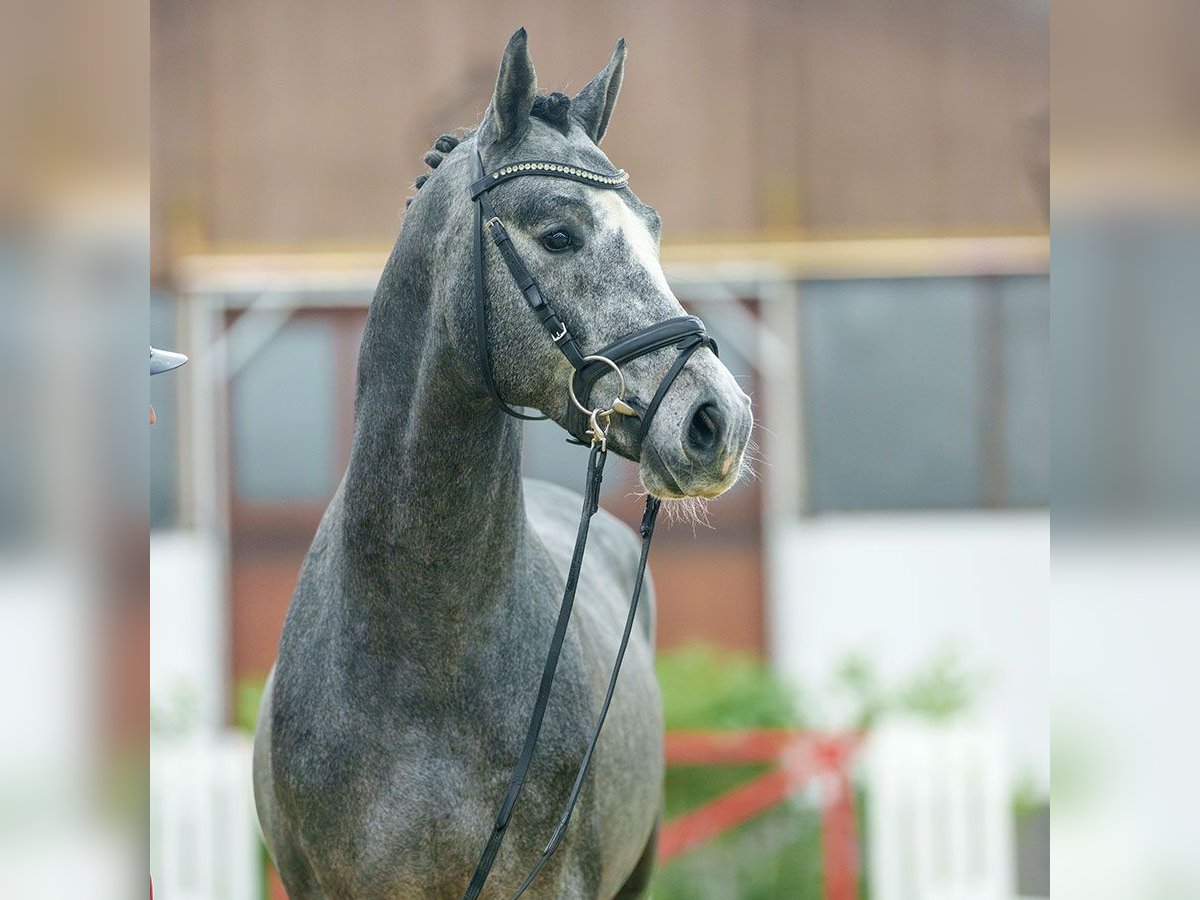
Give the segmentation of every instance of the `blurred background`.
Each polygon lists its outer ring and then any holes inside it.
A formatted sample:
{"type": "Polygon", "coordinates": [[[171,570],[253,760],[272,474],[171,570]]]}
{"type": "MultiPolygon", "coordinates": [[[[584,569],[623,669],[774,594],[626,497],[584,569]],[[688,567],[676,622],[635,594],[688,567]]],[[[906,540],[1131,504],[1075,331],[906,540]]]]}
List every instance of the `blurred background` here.
{"type": "MultiPolygon", "coordinates": [[[[604,63],[618,36],[630,45],[625,82],[604,149],[664,219],[662,260],[676,294],[716,334],[725,360],[755,401],[756,473],[709,507],[709,525],[662,528],[651,563],[658,591],[660,668],[669,723],[666,839],[654,897],[1048,897],[1050,436],[1049,4],[1042,0],[798,2],[760,0],[489,4],[444,0],[366,3],[165,1],[152,4],[151,343],[189,353],[191,364],[150,384],[159,421],[150,434],[152,870],[162,899],[278,895],[245,812],[246,741],[300,563],[349,454],[358,342],[374,287],[433,139],[480,120],[507,36],[524,24],[542,89],[579,90],[604,63]]],[[[526,427],[526,468],[578,490],[583,456],[554,425],[526,427]]],[[[604,506],[636,524],[636,469],[622,463],[606,479],[604,506]]]]}

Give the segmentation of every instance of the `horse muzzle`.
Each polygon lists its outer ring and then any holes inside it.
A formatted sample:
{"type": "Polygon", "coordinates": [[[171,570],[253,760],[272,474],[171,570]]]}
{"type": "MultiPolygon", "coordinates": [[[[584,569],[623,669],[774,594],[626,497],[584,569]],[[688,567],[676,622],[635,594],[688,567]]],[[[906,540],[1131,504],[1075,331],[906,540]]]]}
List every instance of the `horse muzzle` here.
{"type": "Polygon", "coordinates": [[[642,480],[651,494],[667,499],[692,497],[713,498],[725,492],[738,480],[753,421],[748,397],[739,390],[732,396],[707,392],[691,401],[680,418],[670,417],[655,432],[661,439],[652,438],[643,444],[641,459],[642,480]],[[668,422],[675,431],[674,440],[668,422]]]}

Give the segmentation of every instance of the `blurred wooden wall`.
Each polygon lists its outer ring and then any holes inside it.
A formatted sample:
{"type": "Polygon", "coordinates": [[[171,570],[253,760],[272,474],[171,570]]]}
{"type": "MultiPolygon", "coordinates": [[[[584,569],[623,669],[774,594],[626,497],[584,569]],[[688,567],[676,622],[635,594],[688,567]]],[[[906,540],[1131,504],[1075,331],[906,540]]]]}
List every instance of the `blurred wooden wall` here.
{"type": "Polygon", "coordinates": [[[630,49],[625,84],[605,149],[632,174],[636,191],[662,210],[668,240],[784,234],[936,234],[1043,229],[1043,212],[1031,180],[1031,121],[1048,103],[1048,2],[1041,0],[615,0],[603,3],[440,0],[158,0],[154,4],[154,255],[160,272],[172,254],[186,248],[382,245],[392,241],[422,155],[440,132],[475,124],[487,102],[504,42],[517,26],[526,25],[541,87],[576,91],[606,62],[615,38],[626,36],[630,49]]]}

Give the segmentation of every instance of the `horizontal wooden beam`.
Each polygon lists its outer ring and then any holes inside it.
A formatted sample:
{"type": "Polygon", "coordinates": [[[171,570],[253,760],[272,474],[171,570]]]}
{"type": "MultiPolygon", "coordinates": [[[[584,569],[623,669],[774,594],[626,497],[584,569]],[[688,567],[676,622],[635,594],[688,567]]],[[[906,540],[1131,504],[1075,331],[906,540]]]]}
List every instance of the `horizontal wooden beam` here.
{"type": "MultiPolygon", "coordinates": [[[[751,281],[826,279],[1032,275],[1049,273],[1051,240],[1047,234],[1030,235],[800,241],[782,240],[707,242],[664,244],[661,255],[668,276],[684,280],[751,281]]],[[[390,251],[385,247],[331,252],[219,252],[182,256],[172,267],[170,279],[177,289],[192,294],[235,294],[271,291],[321,292],[325,291],[372,292],[390,251]]]]}

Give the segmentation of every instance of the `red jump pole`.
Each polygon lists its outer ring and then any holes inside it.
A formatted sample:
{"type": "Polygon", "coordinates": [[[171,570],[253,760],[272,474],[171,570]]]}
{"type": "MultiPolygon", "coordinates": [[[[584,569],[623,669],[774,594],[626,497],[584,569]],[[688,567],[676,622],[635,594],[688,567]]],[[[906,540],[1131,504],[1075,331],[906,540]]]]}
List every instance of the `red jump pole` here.
{"type": "Polygon", "coordinates": [[[829,771],[829,779],[833,786],[834,794],[822,810],[823,854],[823,866],[826,900],[858,900],[858,855],[853,787],[843,759],[836,770],[829,771]]]}
{"type": "Polygon", "coordinates": [[[794,789],[793,777],[784,769],[774,769],[724,794],[709,803],[666,824],[659,838],[659,859],[664,863],[709,841],[726,831],[743,823],[784,800],[794,789]]]}

